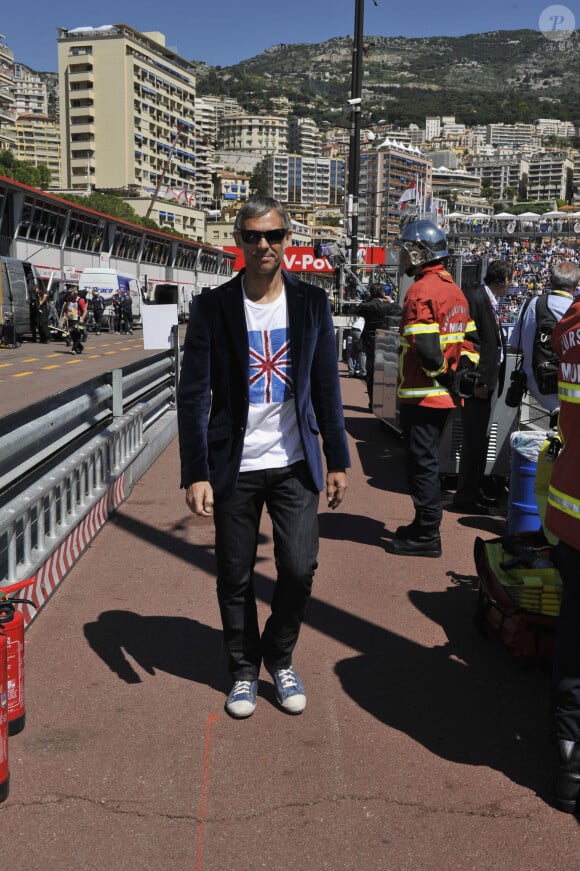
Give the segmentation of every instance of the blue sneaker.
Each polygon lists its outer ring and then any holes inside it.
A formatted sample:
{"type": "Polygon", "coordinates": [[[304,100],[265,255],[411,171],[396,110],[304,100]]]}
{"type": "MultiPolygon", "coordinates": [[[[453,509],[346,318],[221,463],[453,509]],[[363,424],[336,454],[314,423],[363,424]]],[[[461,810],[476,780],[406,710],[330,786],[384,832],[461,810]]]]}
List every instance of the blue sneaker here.
{"type": "Polygon", "coordinates": [[[283,709],[289,713],[295,714],[299,714],[303,712],[306,706],[306,699],[304,687],[300,678],[293,667],[290,667],[273,670],[268,669],[274,681],[277,701],[283,709]]]}
{"type": "Polygon", "coordinates": [[[225,703],[225,709],[233,718],[245,718],[250,716],[254,713],[257,703],[257,689],[258,683],[257,679],[252,680],[248,679],[236,680],[229,694],[225,703]]]}

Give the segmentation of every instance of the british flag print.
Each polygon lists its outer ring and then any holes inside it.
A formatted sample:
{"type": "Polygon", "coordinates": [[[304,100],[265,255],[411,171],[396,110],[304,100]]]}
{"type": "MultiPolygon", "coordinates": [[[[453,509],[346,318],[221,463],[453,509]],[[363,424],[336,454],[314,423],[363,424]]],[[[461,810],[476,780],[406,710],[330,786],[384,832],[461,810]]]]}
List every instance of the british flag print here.
{"type": "Polygon", "coordinates": [[[254,404],[275,403],[284,402],[291,398],[293,390],[292,365],[290,355],[290,345],[288,331],[285,327],[268,331],[249,331],[249,338],[249,391],[250,403],[254,404]]]}

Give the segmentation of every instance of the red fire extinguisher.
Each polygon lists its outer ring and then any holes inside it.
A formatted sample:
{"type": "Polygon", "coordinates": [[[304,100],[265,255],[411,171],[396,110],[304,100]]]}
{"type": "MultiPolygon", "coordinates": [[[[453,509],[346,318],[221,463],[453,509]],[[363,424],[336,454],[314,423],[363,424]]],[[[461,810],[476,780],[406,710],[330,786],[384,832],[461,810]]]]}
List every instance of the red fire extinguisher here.
{"type": "Polygon", "coordinates": [[[8,739],[8,715],[7,670],[7,641],[5,637],[0,634],[0,803],[8,797],[9,789],[8,739]]]}
{"type": "Polygon", "coordinates": [[[7,676],[7,701],[9,729],[9,736],[16,735],[24,729],[25,721],[24,618],[22,613],[13,606],[18,603],[35,604],[29,600],[12,598],[4,601],[0,601],[0,636],[4,636],[6,640],[7,676]]]}

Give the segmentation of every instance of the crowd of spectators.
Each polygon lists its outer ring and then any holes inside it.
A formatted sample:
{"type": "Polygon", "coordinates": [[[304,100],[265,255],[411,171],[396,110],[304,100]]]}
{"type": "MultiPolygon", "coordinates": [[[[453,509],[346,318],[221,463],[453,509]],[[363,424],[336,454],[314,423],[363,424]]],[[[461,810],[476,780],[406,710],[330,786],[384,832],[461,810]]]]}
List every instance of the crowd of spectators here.
{"type": "Polygon", "coordinates": [[[540,244],[533,241],[510,242],[504,240],[499,242],[487,242],[470,245],[461,250],[462,259],[466,262],[474,262],[480,260],[507,260],[513,268],[512,280],[509,288],[499,302],[498,313],[502,323],[511,324],[516,322],[522,305],[527,298],[540,294],[550,288],[550,272],[553,265],[563,260],[570,260],[580,264],[580,245],[559,240],[544,241],[540,244]]]}

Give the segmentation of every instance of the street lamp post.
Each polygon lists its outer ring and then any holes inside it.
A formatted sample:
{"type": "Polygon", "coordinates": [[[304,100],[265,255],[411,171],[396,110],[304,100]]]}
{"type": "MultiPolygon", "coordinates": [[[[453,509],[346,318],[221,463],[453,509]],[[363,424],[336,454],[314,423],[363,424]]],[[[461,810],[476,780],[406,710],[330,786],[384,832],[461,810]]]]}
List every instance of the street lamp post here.
{"type": "Polygon", "coordinates": [[[354,40],[353,45],[351,98],[348,102],[351,108],[351,120],[349,154],[349,166],[347,212],[347,220],[351,252],[351,264],[356,267],[358,248],[359,186],[360,174],[360,142],[363,44],[364,12],[364,0],[356,0],[355,7],[354,40]]]}

